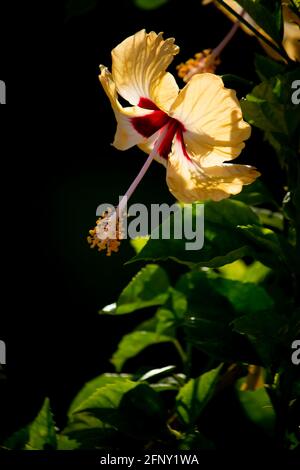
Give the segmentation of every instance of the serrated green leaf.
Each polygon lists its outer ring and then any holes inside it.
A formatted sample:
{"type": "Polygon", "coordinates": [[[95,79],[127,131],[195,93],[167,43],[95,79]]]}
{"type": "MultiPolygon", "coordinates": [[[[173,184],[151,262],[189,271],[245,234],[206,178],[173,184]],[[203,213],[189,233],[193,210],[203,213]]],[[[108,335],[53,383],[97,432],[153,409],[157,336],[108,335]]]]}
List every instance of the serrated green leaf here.
{"type": "Polygon", "coordinates": [[[77,412],[79,413],[73,414],[63,432],[62,436],[65,436],[72,441],[76,441],[78,444],[80,449],[103,449],[107,450],[112,444],[117,432],[115,428],[103,422],[94,416],[93,416],[87,412],[77,412]]]}
{"type": "Polygon", "coordinates": [[[147,347],[165,342],[172,342],[174,339],[165,335],[161,335],[155,332],[145,331],[135,331],[124,336],[120,342],[117,351],[112,355],[111,361],[119,372],[122,368],[125,362],[129,359],[134,357],[142,351],[147,347]]]}
{"type": "Polygon", "coordinates": [[[157,265],[153,264],[149,264],[143,268],[138,272],[127,286],[123,290],[117,302],[116,308],[112,303],[112,308],[108,310],[102,309],[101,313],[115,314],[118,315],[127,314],[143,308],[160,305],[164,303],[168,297],[169,282],[168,277],[164,269],[157,265]]]}
{"type": "Polygon", "coordinates": [[[203,374],[195,379],[190,379],[180,390],[176,398],[176,411],[179,418],[187,427],[192,426],[197,420],[212,397],[214,392],[215,386],[218,380],[221,367],[220,365],[219,367],[203,374]]]}
{"type": "Polygon", "coordinates": [[[137,383],[129,380],[126,380],[121,382],[108,384],[98,389],[90,396],[87,399],[80,403],[76,409],[74,409],[73,413],[86,412],[93,413],[96,418],[99,419],[105,423],[112,425],[116,425],[117,414],[116,412],[123,396],[127,392],[137,386],[137,383]],[[95,414],[95,409],[98,412],[95,414]]]}
{"type": "Polygon", "coordinates": [[[131,376],[128,374],[121,374],[123,375],[106,373],[99,376],[86,383],[82,389],[81,389],[73,400],[68,411],[69,416],[85,401],[94,393],[100,388],[109,384],[121,383],[125,381],[130,380],[131,376]]]}
{"type": "Polygon", "coordinates": [[[37,450],[56,449],[57,443],[55,428],[52,413],[50,407],[50,403],[48,398],[46,398],[42,407],[39,413],[34,421],[29,426],[29,438],[24,449],[29,450],[37,450]]]}

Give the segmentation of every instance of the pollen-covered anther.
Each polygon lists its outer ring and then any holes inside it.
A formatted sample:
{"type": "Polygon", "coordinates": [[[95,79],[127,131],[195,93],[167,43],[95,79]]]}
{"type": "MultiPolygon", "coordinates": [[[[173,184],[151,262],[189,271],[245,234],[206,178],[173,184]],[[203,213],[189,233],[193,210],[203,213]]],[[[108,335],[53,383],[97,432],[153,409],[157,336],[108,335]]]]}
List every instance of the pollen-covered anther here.
{"type": "Polygon", "coordinates": [[[96,222],[96,226],[94,229],[89,231],[89,235],[87,238],[88,244],[89,242],[91,248],[97,247],[99,252],[100,251],[106,250],[106,255],[110,257],[112,252],[118,252],[121,241],[124,237],[124,234],[122,228],[122,222],[121,217],[117,216],[117,211],[112,212],[110,209],[102,214],[100,218],[96,222]]]}
{"type": "Polygon", "coordinates": [[[181,64],[176,67],[178,71],[178,76],[183,79],[184,82],[187,82],[193,75],[201,73],[215,73],[217,67],[221,62],[220,58],[212,53],[212,49],[206,49],[201,52],[195,54],[193,59],[190,59],[186,62],[181,64]]]}

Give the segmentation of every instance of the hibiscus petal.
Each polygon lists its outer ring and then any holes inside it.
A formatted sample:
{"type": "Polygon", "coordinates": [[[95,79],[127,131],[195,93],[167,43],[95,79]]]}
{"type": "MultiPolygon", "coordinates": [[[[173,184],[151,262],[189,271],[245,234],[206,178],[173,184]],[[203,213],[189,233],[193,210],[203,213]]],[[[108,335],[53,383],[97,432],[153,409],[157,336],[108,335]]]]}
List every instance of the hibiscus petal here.
{"type": "Polygon", "coordinates": [[[203,158],[203,146],[207,149],[214,150],[214,154],[216,159],[215,163],[219,163],[236,158],[240,153],[244,146],[243,141],[249,138],[251,131],[251,127],[242,119],[242,112],[234,91],[225,88],[221,78],[213,74],[207,73],[203,73],[194,76],[183,89],[178,96],[170,110],[170,116],[180,121],[185,129],[184,138],[188,148],[194,155],[203,158]]]}
{"type": "Polygon", "coordinates": [[[111,103],[117,122],[117,128],[113,144],[111,144],[120,150],[125,150],[129,148],[142,143],[146,141],[145,136],[138,132],[133,123],[133,119],[140,119],[144,118],[147,119],[153,112],[152,110],[140,108],[136,106],[128,107],[122,107],[118,100],[116,87],[111,74],[106,67],[100,66],[101,73],[99,76],[100,81],[111,103]]]}
{"type": "Polygon", "coordinates": [[[192,155],[188,155],[182,139],[180,137],[180,133],[177,133],[173,143],[173,148],[168,160],[167,169],[167,182],[170,192],[179,200],[186,203],[191,203],[197,201],[204,201],[209,199],[217,201],[227,198],[231,195],[239,193],[244,185],[252,183],[260,174],[256,169],[250,166],[231,164],[226,164],[202,168],[197,161],[195,161],[192,155]]]}
{"type": "Polygon", "coordinates": [[[147,34],[145,30],[141,30],[118,45],[112,52],[112,74],[119,94],[130,103],[134,105],[138,105],[141,99],[146,98],[152,101],[161,109],[166,111],[168,110],[178,94],[178,87],[174,77],[165,71],[168,66],[172,61],[174,56],[179,52],[178,46],[174,45],[174,38],[163,40],[162,33],[158,34],[151,32],[147,34]]]}

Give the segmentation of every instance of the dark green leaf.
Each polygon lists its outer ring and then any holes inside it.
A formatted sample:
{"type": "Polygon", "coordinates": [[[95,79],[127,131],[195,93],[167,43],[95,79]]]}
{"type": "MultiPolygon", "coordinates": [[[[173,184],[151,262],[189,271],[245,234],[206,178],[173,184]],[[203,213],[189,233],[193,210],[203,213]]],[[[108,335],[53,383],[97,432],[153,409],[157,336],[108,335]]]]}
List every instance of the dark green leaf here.
{"type": "Polygon", "coordinates": [[[281,348],[281,344],[286,327],[287,322],[285,317],[280,315],[273,310],[271,311],[265,310],[267,311],[261,312],[257,311],[247,315],[242,316],[233,321],[233,327],[239,333],[247,336],[255,348],[262,361],[265,365],[269,365],[281,360],[282,351],[281,348]]]}
{"type": "Polygon", "coordinates": [[[120,342],[117,350],[113,355],[111,361],[119,372],[122,368],[125,362],[129,359],[134,357],[147,347],[153,345],[165,342],[171,342],[174,340],[172,338],[164,335],[161,335],[155,332],[145,331],[135,331],[124,336],[120,342]]]}
{"type": "Polygon", "coordinates": [[[264,388],[260,388],[256,390],[252,391],[252,390],[243,391],[240,389],[244,379],[240,379],[237,383],[236,389],[238,398],[243,409],[248,419],[264,430],[268,435],[273,435],[274,431],[275,421],[276,416],[271,402],[269,396],[264,388]]]}
{"type": "Polygon", "coordinates": [[[120,430],[130,436],[136,439],[151,439],[162,434],[163,431],[166,431],[166,421],[167,417],[162,399],[159,394],[152,389],[149,385],[143,384],[139,384],[133,389],[126,393],[122,398],[119,409],[120,417],[120,430]]]}
{"type": "Polygon", "coordinates": [[[232,197],[233,200],[238,200],[246,204],[253,206],[259,205],[264,203],[268,203],[273,205],[277,207],[277,205],[274,200],[271,194],[261,180],[257,180],[250,185],[244,186],[242,192],[237,195],[232,197]]]}
{"type": "MultiPolygon", "coordinates": [[[[299,70],[297,70],[282,75],[278,75],[270,79],[263,82],[254,88],[251,93],[246,96],[246,99],[241,101],[241,105],[244,116],[249,123],[265,131],[276,134],[281,134],[287,137],[292,136],[296,131],[300,122],[300,114],[297,105],[293,104],[291,99],[292,91],[292,83],[299,75],[299,70]]],[[[288,139],[285,143],[288,144],[288,139]]]]}
{"type": "Polygon", "coordinates": [[[188,307],[185,322],[185,329],[189,340],[200,349],[221,360],[229,360],[250,362],[257,358],[249,342],[233,331],[232,321],[247,312],[262,312],[273,305],[272,301],[263,288],[255,284],[235,281],[218,277],[213,277],[208,273],[192,272],[182,276],[175,288],[184,292],[188,300],[188,307]]]}
{"type": "Polygon", "coordinates": [[[142,9],[149,10],[155,9],[160,7],[167,3],[170,0],[133,0],[136,6],[142,9]]]}
{"type": "Polygon", "coordinates": [[[239,0],[238,2],[246,11],[259,26],[276,42],[280,44],[282,40],[282,23],[281,0],[239,0]]]}
{"type": "Polygon", "coordinates": [[[190,379],[180,390],[176,398],[176,409],[179,419],[187,426],[192,426],[197,420],[207,404],[213,395],[216,383],[217,383],[221,367],[220,365],[219,367],[203,374],[195,379],[190,379]]]}
{"type": "MultiPolygon", "coordinates": [[[[166,273],[159,265],[149,264],[136,274],[135,276],[122,292],[118,300],[115,308],[107,309],[107,307],[99,313],[122,314],[127,314],[146,307],[154,306],[163,304],[167,299],[169,294],[168,290],[169,286],[169,281],[166,273]]],[[[115,307],[113,303],[111,307],[115,307]]]]}
{"type": "Polygon", "coordinates": [[[256,71],[258,75],[262,82],[263,81],[268,80],[276,75],[284,73],[285,67],[284,63],[278,62],[276,61],[267,56],[259,55],[261,54],[256,54],[255,59],[255,65],[256,71]]]}

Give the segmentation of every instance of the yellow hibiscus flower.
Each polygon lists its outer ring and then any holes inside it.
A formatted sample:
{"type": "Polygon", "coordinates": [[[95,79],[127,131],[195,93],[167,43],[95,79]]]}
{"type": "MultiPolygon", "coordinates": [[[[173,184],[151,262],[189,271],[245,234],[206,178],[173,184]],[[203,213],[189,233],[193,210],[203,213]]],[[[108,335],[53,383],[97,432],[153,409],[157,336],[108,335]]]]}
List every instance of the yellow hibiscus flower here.
{"type": "Polygon", "coordinates": [[[241,109],[234,91],[225,88],[221,78],[211,73],[195,75],[183,89],[179,90],[174,77],[166,69],[179,51],[172,38],[164,40],[161,34],[141,30],[118,45],[112,52],[112,74],[105,66],[100,66],[100,81],[111,103],[117,122],[117,129],[113,144],[117,149],[124,150],[136,145],[149,154],[147,162],[126,195],[130,196],[154,158],[166,167],[166,181],[171,192],[178,200],[188,203],[210,199],[217,201],[240,192],[243,185],[252,183],[260,174],[251,166],[225,163],[236,158],[245,146],[244,141],[250,137],[250,126],[243,121],[241,109]],[[123,107],[118,99],[118,94],[132,105],[123,107]]]}

